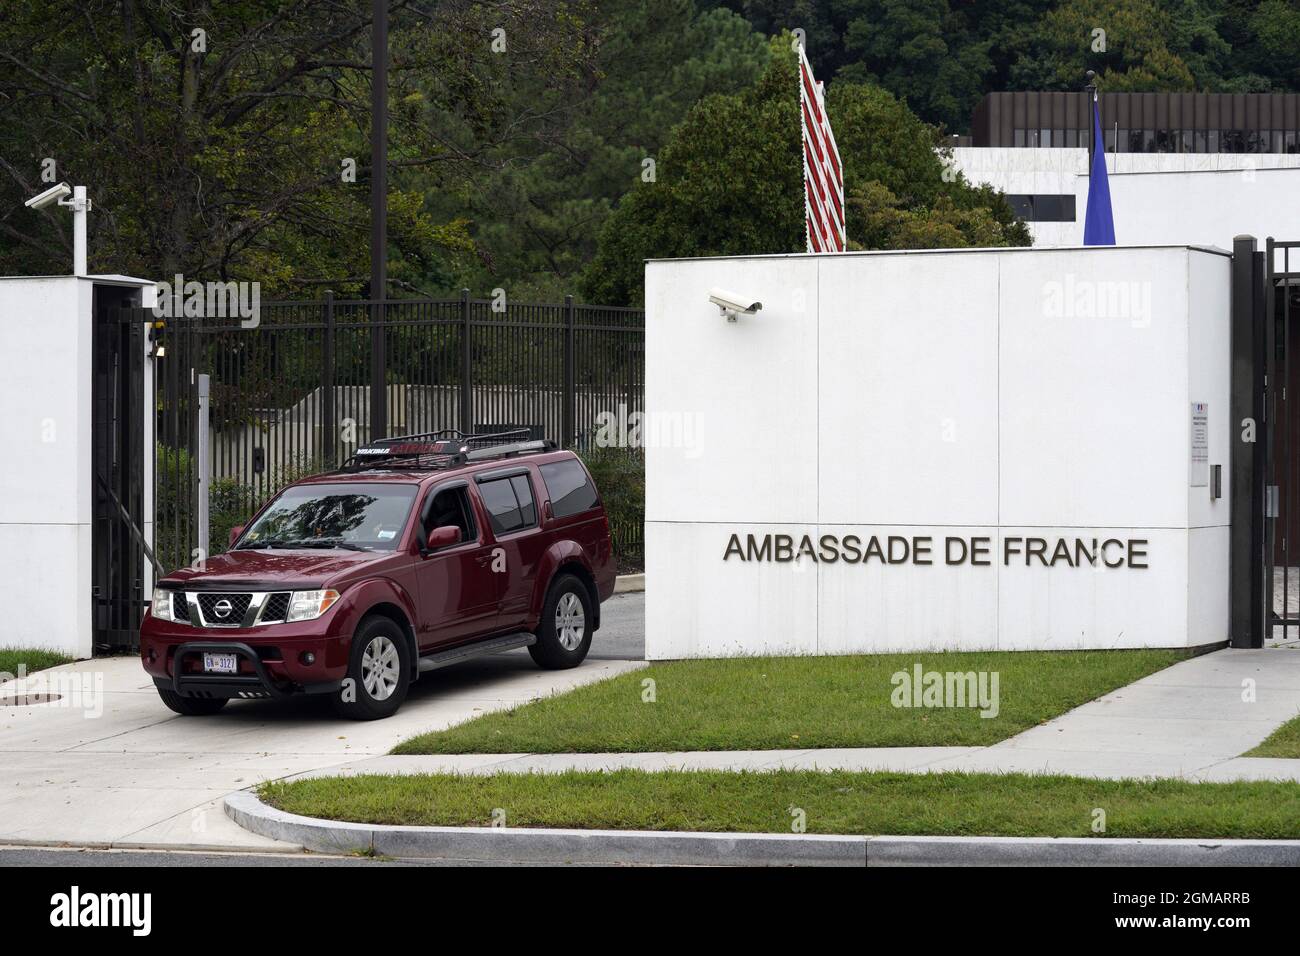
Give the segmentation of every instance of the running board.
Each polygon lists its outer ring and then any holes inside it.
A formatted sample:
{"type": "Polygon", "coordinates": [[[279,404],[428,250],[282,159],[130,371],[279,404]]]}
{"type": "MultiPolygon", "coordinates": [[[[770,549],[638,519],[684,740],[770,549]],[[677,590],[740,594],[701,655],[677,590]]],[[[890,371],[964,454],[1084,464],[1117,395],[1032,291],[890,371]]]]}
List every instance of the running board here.
{"type": "Polygon", "coordinates": [[[467,660],[530,645],[536,643],[536,636],[528,632],[518,632],[453,648],[420,657],[417,670],[421,673],[460,663],[467,660]]]}

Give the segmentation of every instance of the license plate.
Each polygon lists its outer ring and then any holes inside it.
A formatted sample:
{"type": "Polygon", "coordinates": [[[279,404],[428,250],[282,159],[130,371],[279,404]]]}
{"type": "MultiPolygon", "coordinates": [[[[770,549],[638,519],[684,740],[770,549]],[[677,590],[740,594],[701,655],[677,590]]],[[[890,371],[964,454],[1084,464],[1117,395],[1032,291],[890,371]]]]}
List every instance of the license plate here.
{"type": "Polygon", "coordinates": [[[217,654],[203,653],[203,668],[206,673],[227,674],[236,674],[238,670],[238,660],[236,654],[217,654]]]}

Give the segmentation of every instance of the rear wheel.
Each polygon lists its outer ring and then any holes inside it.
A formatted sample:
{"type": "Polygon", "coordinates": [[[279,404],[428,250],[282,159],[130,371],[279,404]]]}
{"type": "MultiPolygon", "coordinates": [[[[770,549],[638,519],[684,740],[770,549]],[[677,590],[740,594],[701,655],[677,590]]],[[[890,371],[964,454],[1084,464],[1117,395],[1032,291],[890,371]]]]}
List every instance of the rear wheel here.
{"type": "Polygon", "coordinates": [[[340,716],[357,720],[372,720],[390,716],[400,707],[406,696],[410,681],[411,663],[409,648],[404,634],[399,626],[387,617],[371,617],[363,620],[352,641],[349,671],[341,689],[334,698],[334,708],[340,716]]]}
{"type": "Polygon", "coordinates": [[[539,666],[548,669],[563,669],[577,666],[586,658],[591,642],[594,616],[590,594],[584,583],[575,575],[565,574],[557,578],[549,590],[536,636],[538,641],[529,647],[530,655],[539,666]]]}
{"type": "Polygon", "coordinates": [[[186,697],[164,688],[158,686],[157,691],[163,703],[170,709],[179,714],[187,716],[201,716],[214,714],[220,711],[227,704],[228,700],[224,698],[206,698],[186,697]]]}

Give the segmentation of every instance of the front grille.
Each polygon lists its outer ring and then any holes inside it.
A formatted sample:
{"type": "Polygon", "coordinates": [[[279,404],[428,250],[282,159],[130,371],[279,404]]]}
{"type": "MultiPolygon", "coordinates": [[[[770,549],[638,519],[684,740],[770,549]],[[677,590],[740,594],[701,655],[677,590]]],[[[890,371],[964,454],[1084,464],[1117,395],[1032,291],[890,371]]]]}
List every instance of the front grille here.
{"type": "Polygon", "coordinates": [[[260,619],[261,623],[281,622],[285,620],[289,608],[290,592],[278,592],[267,595],[260,619]]]}
{"type": "Polygon", "coordinates": [[[240,626],[250,603],[252,595],[248,592],[238,593],[217,593],[201,592],[197,596],[204,623],[209,626],[240,626]],[[224,614],[219,613],[218,604],[224,612],[224,614]]]}
{"type": "Polygon", "coordinates": [[[184,592],[173,592],[172,607],[173,615],[176,621],[190,623],[190,617],[187,596],[184,592]]]}

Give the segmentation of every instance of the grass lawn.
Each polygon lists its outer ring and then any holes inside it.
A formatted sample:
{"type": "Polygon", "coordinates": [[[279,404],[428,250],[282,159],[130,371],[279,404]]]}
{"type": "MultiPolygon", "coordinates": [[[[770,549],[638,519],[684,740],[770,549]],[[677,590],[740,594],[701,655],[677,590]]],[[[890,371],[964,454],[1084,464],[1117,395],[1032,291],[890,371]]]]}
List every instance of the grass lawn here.
{"type": "Polygon", "coordinates": [[[804,810],[809,833],[1204,838],[1300,838],[1300,784],[1267,782],[1195,783],[1180,781],[1109,781],[1054,776],[787,771],[761,772],[656,772],[622,770],[610,773],[372,776],[309,779],[263,785],[260,795],[270,803],[291,813],[365,823],[419,825],[489,825],[495,808],[504,809],[508,826],[752,832],[791,832],[795,810],[804,810]],[[1105,811],[1105,834],[1092,833],[1096,808],[1105,811]]]}
{"type": "Polygon", "coordinates": [[[1297,717],[1283,725],[1258,746],[1243,756],[1252,757],[1300,758],[1300,717],[1297,717]]]}
{"type": "Polygon", "coordinates": [[[72,662],[74,659],[53,651],[44,650],[0,647],[0,683],[16,678],[21,664],[25,669],[25,673],[30,674],[36,671],[72,662]]]}
{"type": "Polygon", "coordinates": [[[1188,653],[1176,650],[946,653],[676,661],[661,663],[509,711],[487,715],[447,730],[421,735],[398,745],[397,754],[616,752],[897,746],[984,745],[997,742],[1185,658],[1188,653]],[[998,676],[998,715],[982,718],[978,708],[903,708],[892,705],[893,675],[901,671],[911,675],[917,663],[927,672],[989,672],[998,676]],[[646,680],[653,680],[654,702],[644,700],[646,680]]]}

